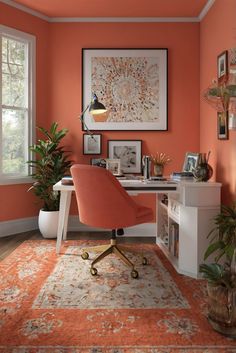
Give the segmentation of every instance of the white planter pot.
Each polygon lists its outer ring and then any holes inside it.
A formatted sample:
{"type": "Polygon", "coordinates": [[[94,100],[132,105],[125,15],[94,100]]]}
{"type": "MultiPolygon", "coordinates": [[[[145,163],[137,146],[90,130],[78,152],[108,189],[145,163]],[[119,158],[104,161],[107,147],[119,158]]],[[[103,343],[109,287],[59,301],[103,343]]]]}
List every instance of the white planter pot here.
{"type": "Polygon", "coordinates": [[[39,229],[41,233],[44,238],[56,238],[57,236],[57,232],[59,215],[59,211],[46,211],[40,210],[39,214],[38,223],[39,229]]]}

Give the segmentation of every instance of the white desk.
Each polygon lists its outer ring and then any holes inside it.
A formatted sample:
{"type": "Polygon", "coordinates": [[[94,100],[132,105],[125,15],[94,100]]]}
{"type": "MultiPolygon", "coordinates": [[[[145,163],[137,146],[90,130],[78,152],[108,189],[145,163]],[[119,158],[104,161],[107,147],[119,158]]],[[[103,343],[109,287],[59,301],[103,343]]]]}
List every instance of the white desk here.
{"type": "MultiPolygon", "coordinates": [[[[207,235],[213,226],[213,219],[219,211],[220,207],[220,202],[221,184],[209,182],[173,182],[169,181],[153,182],[144,182],[140,180],[120,180],[121,185],[127,190],[129,194],[151,193],[156,195],[156,215],[157,219],[156,228],[156,241],[166,255],[179,273],[186,274],[193,277],[198,277],[199,273],[199,265],[203,260],[203,256],[208,243],[207,235]],[[179,229],[179,254],[178,259],[174,257],[164,239],[166,236],[170,239],[173,223],[177,224],[179,229]],[[168,194],[169,201],[168,206],[163,205],[159,199],[159,194],[168,194]],[[167,217],[167,224],[162,220],[167,217]],[[163,234],[163,229],[165,229],[166,234],[163,234]]],[[[72,192],[75,190],[73,185],[63,185],[59,182],[54,185],[53,189],[61,192],[58,229],[57,236],[56,252],[60,253],[61,241],[66,239],[69,213],[72,192]]]]}
{"type": "MultiPolygon", "coordinates": [[[[69,212],[71,200],[71,193],[75,190],[74,185],[62,185],[60,181],[54,185],[53,189],[61,192],[59,214],[59,221],[57,235],[57,241],[56,250],[58,254],[61,246],[61,241],[66,239],[69,212]]],[[[174,182],[146,182],[139,180],[120,180],[121,185],[131,194],[148,193],[153,193],[157,194],[157,195],[161,193],[176,192],[178,191],[178,184],[174,182]]]]}

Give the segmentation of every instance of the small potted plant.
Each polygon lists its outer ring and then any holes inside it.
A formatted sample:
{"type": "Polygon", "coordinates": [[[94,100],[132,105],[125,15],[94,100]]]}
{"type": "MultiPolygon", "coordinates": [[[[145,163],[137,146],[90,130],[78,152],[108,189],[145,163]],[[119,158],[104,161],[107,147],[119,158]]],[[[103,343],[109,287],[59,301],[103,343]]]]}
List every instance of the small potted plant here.
{"type": "Polygon", "coordinates": [[[157,153],[155,155],[151,155],[151,160],[153,164],[153,171],[155,176],[162,176],[163,174],[164,166],[170,162],[171,162],[171,160],[169,156],[164,153],[155,152],[157,153]]]}
{"type": "Polygon", "coordinates": [[[215,255],[213,263],[200,265],[200,271],[207,280],[208,302],[208,319],[214,329],[221,333],[232,337],[236,337],[236,203],[234,203],[232,207],[222,206],[221,212],[215,217],[215,228],[209,233],[210,243],[205,253],[204,260],[211,256],[215,255]]]}
{"type": "Polygon", "coordinates": [[[39,227],[40,231],[45,238],[51,238],[56,237],[56,233],[58,221],[60,196],[58,192],[53,191],[53,185],[59,181],[68,171],[72,163],[69,159],[69,154],[60,144],[63,138],[64,138],[68,131],[67,129],[58,130],[58,123],[54,122],[51,126],[49,131],[40,126],[38,129],[43,135],[45,139],[39,139],[38,142],[30,147],[30,151],[34,153],[35,159],[28,161],[29,164],[33,169],[32,177],[35,181],[29,190],[33,190],[36,196],[43,201],[43,204],[39,214],[39,227]]]}

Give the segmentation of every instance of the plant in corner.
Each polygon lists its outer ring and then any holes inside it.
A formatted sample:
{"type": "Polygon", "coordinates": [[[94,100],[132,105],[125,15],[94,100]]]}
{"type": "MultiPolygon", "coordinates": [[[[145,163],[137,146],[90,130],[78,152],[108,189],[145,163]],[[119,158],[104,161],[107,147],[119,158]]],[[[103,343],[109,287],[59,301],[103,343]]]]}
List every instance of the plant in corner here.
{"type": "Polygon", "coordinates": [[[233,207],[222,206],[221,212],[215,217],[215,226],[209,234],[210,243],[205,253],[204,260],[206,260],[209,256],[214,255],[214,262],[209,264],[200,264],[200,271],[207,280],[208,302],[208,319],[214,329],[221,333],[232,337],[236,337],[236,202],[231,206],[233,207]]]}
{"type": "Polygon", "coordinates": [[[53,122],[49,130],[39,126],[38,129],[43,135],[45,139],[39,139],[36,144],[30,146],[30,151],[34,153],[35,159],[29,160],[28,163],[33,169],[32,177],[35,181],[29,190],[33,190],[36,196],[44,202],[39,216],[39,228],[44,237],[56,237],[57,222],[56,218],[58,218],[59,209],[60,195],[58,192],[53,191],[53,185],[59,181],[68,171],[72,163],[69,159],[69,155],[63,146],[60,145],[63,139],[69,130],[65,129],[58,130],[58,123],[53,122]],[[49,230],[47,235],[46,222],[50,218],[48,223],[54,224],[54,229],[49,230]],[[55,217],[53,221],[50,221],[51,217],[55,217]],[[56,211],[57,213],[53,212],[51,211],[56,211]]]}

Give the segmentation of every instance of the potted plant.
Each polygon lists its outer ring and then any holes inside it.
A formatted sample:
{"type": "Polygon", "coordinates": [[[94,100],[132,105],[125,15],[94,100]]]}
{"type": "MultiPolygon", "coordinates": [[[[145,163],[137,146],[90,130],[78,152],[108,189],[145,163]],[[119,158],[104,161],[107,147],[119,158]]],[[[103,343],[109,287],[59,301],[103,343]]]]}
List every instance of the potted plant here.
{"type": "Polygon", "coordinates": [[[220,333],[234,337],[236,337],[236,203],[234,203],[232,207],[222,206],[221,212],[215,217],[215,226],[209,234],[210,239],[210,243],[204,255],[204,261],[210,256],[214,256],[214,262],[209,264],[200,264],[200,271],[207,280],[208,302],[208,319],[214,329],[220,333]]]}
{"type": "Polygon", "coordinates": [[[151,160],[153,164],[153,171],[155,176],[163,176],[164,166],[171,161],[170,157],[164,153],[160,152],[162,153],[157,152],[155,155],[151,155],[151,160]]]}
{"type": "Polygon", "coordinates": [[[58,130],[58,123],[54,122],[51,126],[49,131],[42,127],[38,127],[38,130],[43,134],[44,138],[38,140],[38,142],[30,147],[30,151],[34,153],[35,159],[29,160],[28,163],[33,169],[32,177],[35,181],[29,189],[34,191],[35,195],[43,201],[43,204],[39,214],[39,227],[40,231],[45,238],[51,238],[56,237],[59,211],[60,193],[53,191],[53,185],[59,181],[66,174],[72,163],[69,159],[68,153],[60,143],[67,133],[67,129],[58,130]]]}

